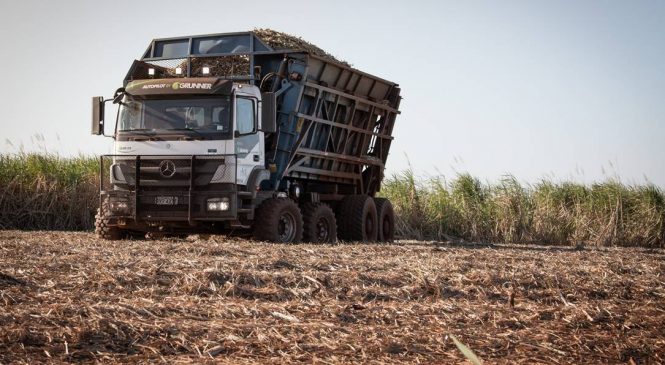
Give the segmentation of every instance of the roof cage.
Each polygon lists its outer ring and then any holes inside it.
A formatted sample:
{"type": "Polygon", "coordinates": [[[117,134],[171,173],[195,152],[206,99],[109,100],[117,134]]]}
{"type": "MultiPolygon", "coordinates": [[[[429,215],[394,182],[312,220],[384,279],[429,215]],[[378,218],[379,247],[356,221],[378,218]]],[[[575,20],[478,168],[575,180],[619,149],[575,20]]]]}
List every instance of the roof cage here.
{"type": "Polygon", "coordinates": [[[240,79],[253,81],[255,77],[252,71],[254,67],[254,53],[268,54],[276,51],[259,39],[253,32],[242,32],[158,39],[153,40],[141,59],[134,62],[125,79],[125,84],[130,81],[140,79],[182,77],[224,77],[230,79],[240,79]]]}
{"type": "Polygon", "coordinates": [[[230,54],[244,54],[265,51],[270,51],[274,50],[264,43],[250,31],[243,33],[230,33],[207,35],[174,38],[158,39],[152,41],[150,46],[142,58],[145,59],[176,58],[182,57],[195,56],[227,55],[230,54]]]}

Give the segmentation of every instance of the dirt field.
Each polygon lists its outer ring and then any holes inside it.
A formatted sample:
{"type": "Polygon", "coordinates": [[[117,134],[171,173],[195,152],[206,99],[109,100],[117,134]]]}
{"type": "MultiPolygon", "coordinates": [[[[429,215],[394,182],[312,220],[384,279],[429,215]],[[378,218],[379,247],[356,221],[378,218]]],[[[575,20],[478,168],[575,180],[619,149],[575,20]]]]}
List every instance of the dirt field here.
{"type": "Polygon", "coordinates": [[[68,233],[0,231],[0,364],[73,361],[136,362],[321,363],[437,363],[464,362],[464,358],[447,335],[453,334],[487,363],[665,363],[665,251],[641,249],[604,249],[495,245],[460,245],[402,241],[394,244],[298,245],[274,245],[218,236],[168,240],[104,242],[87,233],[68,233]]]}

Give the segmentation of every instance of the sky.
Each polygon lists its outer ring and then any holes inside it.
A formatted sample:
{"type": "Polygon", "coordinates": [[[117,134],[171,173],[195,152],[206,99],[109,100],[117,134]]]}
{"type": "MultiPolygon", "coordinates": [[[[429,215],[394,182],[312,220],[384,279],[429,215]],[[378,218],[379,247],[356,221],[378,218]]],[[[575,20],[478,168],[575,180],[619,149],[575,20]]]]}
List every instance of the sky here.
{"type": "Polygon", "coordinates": [[[0,61],[3,85],[0,89],[0,154],[22,151],[49,151],[63,156],[111,153],[112,139],[90,135],[91,96],[110,97],[121,84],[133,60],[141,57],[152,38],[242,31],[266,27],[297,35],[344,59],[358,69],[400,84],[402,91],[401,115],[397,119],[387,170],[390,175],[411,168],[422,177],[442,175],[449,179],[464,171],[491,183],[510,173],[522,182],[535,183],[543,179],[570,180],[588,183],[617,179],[630,184],[653,183],[665,188],[665,1],[611,1],[388,1],[189,1],[72,1],[0,0],[0,30],[3,36],[0,61]]]}

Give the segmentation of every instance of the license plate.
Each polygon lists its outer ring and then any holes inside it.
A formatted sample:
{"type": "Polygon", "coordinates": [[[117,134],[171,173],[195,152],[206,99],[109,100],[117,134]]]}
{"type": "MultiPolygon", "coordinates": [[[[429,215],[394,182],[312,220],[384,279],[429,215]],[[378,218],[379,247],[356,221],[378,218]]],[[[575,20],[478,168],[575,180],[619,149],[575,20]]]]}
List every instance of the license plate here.
{"type": "Polygon", "coordinates": [[[158,205],[177,205],[178,203],[178,197],[170,196],[159,196],[155,198],[155,204],[158,205]]]}

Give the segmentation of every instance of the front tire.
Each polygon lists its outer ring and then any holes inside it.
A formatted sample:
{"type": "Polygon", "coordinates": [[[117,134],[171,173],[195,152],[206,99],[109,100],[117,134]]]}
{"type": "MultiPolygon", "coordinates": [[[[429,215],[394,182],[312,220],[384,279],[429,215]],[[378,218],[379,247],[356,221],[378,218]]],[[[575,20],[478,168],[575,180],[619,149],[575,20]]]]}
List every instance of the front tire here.
{"type": "Polygon", "coordinates": [[[314,243],[334,243],[337,239],[337,227],[334,213],[328,205],[321,203],[306,203],[303,208],[304,231],[303,233],[304,241],[314,243]]]}
{"type": "Polygon", "coordinates": [[[254,238],[258,240],[281,243],[296,243],[301,241],[303,236],[303,219],[300,210],[295,202],[290,199],[284,198],[272,198],[263,202],[257,209],[254,227],[254,238]]]}
{"type": "Polygon", "coordinates": [[[109,225],[111,221],[106,213],[108,210],[108,203],[104,202],[101,207],[97,211],[95,218],[95,232],[99,238],[110,240],[118,240],[122,239],[126,236],[126,232],[116,226],[109,225]]]}
{"type": "Polygon", "coordinates": [[[337,211],[337,219],[339,230],[339,236],[345,240],[354,241],[373,242],[377,240],[377,233],[378,229],[377,218],[377,212],[374,200],[372,197],[365,195],[348,195],[339,204],[337,211]]]}

